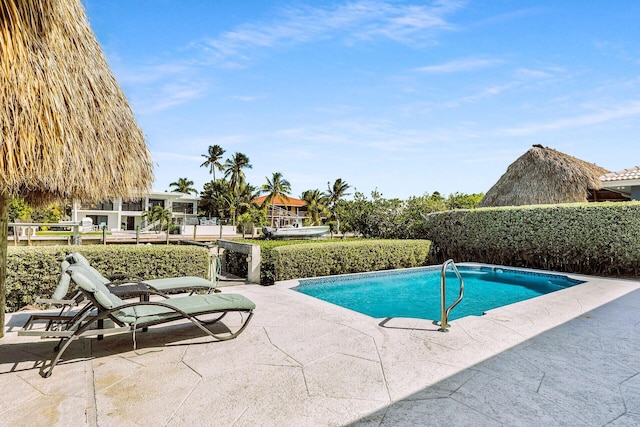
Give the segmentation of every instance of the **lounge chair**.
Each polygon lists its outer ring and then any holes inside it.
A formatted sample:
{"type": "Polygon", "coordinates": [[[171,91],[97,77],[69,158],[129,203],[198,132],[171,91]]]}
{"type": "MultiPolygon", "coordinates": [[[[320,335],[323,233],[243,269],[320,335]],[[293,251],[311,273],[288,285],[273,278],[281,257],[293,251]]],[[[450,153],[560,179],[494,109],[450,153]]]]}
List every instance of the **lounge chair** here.
{"type": "Polygon", "coordinates": [[[68,291],[70,282],[70,278],[66,271],[71,264],[67,260],[63,260],[60,265],[61,274],[56,289],[50,298],[42,298],[40,297],[36,299],[36,303],[43,304],[50,304],[58,306],[61,306],[61,310],[60,315],[62,315],[69,311],[71,308],[79,304],[84,298],[80,291],[75,292],[70,298],[66,298],[68,291]]]}
{"type": "Polygon", "coordinates": [[[90,273],[85,265],[70,265],[66,271],[72,281],[90,302],[75,316],[66,316],[58,323],[56,328],[45,330],[33,329],[37,319],[29,319],[23,328],[19,331],[19,335],[61,339],[54,349],[57,353],[48,367],[44,363],[39,374],[45,378],[49,377],[67,347],[77,338],[88,338],[133,331],[135,348],[135,334],[137,330],[172,321],[187,319],[208,335],[217,340],[227,340],[237,337],[247,326],[253,315],[255,304],[243,295],[228,293],[219,293],[168,298],[158,301],[146,301],[126,302],[113,293],[113,289],[108,287],[90,273]],[[215,323],[231,312],[236,312],[247,316],[236,331],[225,334],[217,334],[207,329],[206,325],[215,323]],[[111,328],[102,328],[102,322],[109,319],[116,325],[111,328]],[[202,320],[200,316],[215,315],[212,320],[202,320]]]}
{"type": "Polygon", "coordinates": [[[83,265],[100,281],[108,286],[115,286],[134,283],[144,283],[150,287],[153,291],[164,293],[182,291],[190,291],[203,290],[209,292],[215,292],[217,287],[217,272],[213,276],[215,281],[210,281],[201,277],[191,276],[185,276],[168,278],[152,279],[145,279],[139,276],[123,273],[116,274],[106,277],[91,265],[87,259],[80,253],[75,252],[68,255],[65,260],[71,264],[79,264],[83,265]]]}
{"type": "MultiPolygon", "coordinates": [[[[96,269],[92,267],[87,259],[78,252],[67,255],[60,264],[61,272],[57,286],[50,298],[37,298],[35,303],[52,305],[61,308],[57,314],[39,314],[31,316],[30,322],[47,322],[46,330],[55,330],[66,329],[66,324],[74,319],[75,315],[71,315],[71,311],[85,299],[84,293],[76,289],[74,293],[67,297],[70,285],[70,276],[66,272],[70,265],[80,265],[86,268],[86,273],[109,287],[119,288],[113,291],[121,298],[138,297],[142,300],[148,300],[151,295],[160,295],[166,297],[166,293],[189,291],[193,294],[196,291],[219,292],[216,282],[211,282],[203,278],[192,276],[146,280],[136,276],[120,274],[108,278],[104,276],[96,269]],[[118,280],[113,280],[115,276],[118,280]]],[[[91,311],[92,306],[85,306],[79,311],[82,315],[86,310],[91,311]]]]}
{"type": "MultiPolygon", "coordinates": [[[[71,277],[65,272],[71,265],[68,261],[64,260],[60,264],[61,272],[60,277],[56,289],[50,298],[36,298],[36,303],[41,304],[47,304],[59,307],[60,311],[56,314],[39,314],[31,315],[28,322],[36,322],[47,321],[45,331],[65,329],[65,324],[76,316],[71,314],[71,311],[85,299],[84,294],[79,290],[75,290],[71,297],[66,297],[70,286],[71,277]]],[[[84,306],[79,313],[81,316],[85,310],[91,310],[92,306],[84,306]]]]}

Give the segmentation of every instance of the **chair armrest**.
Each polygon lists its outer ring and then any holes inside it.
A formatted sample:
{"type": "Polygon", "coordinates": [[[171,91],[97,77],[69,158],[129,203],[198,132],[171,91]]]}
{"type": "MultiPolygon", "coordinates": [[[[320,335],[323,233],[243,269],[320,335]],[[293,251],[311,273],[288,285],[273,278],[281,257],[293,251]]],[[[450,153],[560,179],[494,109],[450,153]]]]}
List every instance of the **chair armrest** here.
{"type": "Polygon", "coordinates": [[[106,275],[107,279],[114,281],[131,283],[129,282],[140,282],[144,281],[144,278],[140,276],[132,274],[124,273],[114,273],[114,274],[107,276],[106,275]]]}
{"type": "Polygon", "coordinates": [[[169,298],[167,295],[148,284],[143,282],[137,282],[133,283],[129,282],[124,284],[116,284],[110,283],[106,285],[113,294],[123,299],[137,297],[141,297],[141,301],[143,299],[148,300],[150,295],[158,295],[165,298],[169,298]]]}
{"type": "Polygon", "coordinates": [[[69,299],[71,300],[66,299],[62,300],[55,299],[41,298],[36,298],[35,302],[41,304],[63,305],[76,305],[77,303],[75,299],[69,299]]]}

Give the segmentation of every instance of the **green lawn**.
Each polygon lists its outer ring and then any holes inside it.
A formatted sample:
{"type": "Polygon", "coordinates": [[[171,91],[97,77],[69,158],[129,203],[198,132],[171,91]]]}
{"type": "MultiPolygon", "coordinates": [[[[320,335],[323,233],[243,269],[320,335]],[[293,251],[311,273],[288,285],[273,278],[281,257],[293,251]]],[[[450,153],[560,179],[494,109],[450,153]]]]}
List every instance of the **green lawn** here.
{"type": "MultiPolygon", "coordinates": [[[[68,231],[38,231],[36,235],[39,236],[58,236],[63,237],[72,236],[74,232],[68,231]]],[[[104,233],[101,231],[94,231],[96,232],[79,233],[79,235],[101,235],[104,233]]],[[[111,235],[111,232],[107,231],[105,235],[111,235]]]]}

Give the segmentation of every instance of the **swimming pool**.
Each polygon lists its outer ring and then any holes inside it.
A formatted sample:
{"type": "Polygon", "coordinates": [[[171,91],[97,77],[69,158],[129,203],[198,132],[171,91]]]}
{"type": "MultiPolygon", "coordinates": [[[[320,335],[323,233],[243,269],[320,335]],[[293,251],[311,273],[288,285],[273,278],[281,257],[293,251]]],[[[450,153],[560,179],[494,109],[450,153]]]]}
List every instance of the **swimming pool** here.
{"type": "MultiPolygon", "coordinates": [[[[375,318],[406,317],[435,320],[440,318],[440,287],[441,265],[408,269],[356,274],[299,280],[299,285],[293,288],[297,291],[370,316],[375,318]]],[[[486,265],[479,266],[457,265],[464,281],[464,299],[450,312],[449,321],[471,315],[482,315],[485,311],[567,288],[585,282],[564,275],[515,269],[486,265]]],[[[457,299],[459,289],[459,282],[453,270],[448,270],[446,283],[447,306],[457,299]]]]}

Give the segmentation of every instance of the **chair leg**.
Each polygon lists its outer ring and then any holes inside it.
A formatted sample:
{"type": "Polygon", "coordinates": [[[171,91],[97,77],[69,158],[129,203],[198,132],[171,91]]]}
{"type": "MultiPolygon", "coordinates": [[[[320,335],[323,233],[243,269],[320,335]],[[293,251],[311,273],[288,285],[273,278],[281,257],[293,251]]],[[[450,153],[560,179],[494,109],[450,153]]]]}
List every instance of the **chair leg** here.
{"type": "Polygon", "coordinates": [[[49,366],[48,370],[44,369],[47,367],[43,365],[40,371],[40,375],[44,378],[49,378],[52,374],[53,370],[59,361],[62,355],[67,348],[71,343],[73,341],[78,337],[75,335],[66,339],[66,341],[63,345],[59,350],[49,366]]]}
{"type": "MultiPolygon", "coordinates": [[[[224,336],[215,334],[208,329],[203,325],[213,323],[210,321],[206,323],[200,321],[194,317],[188,319],[198,327],[205,332],[210,336],[218,340],[223,341],[232,339],[237,337],[248,325],[254,313],[250,311],[247,318],[240,328],[236,332],[229,335],[224,336]]],[[[218,320],[225,316],[229,312],[226,312],[216,320],[218,320]]]]}
{"type": "Polygon", "coordinates": [[[223,314],[218,317],[212,320],[204,321],[198,320],[200,323],[208,325],[213,324],[219,321],[228,314],[228,312],[224,312],[223,314]]]}

